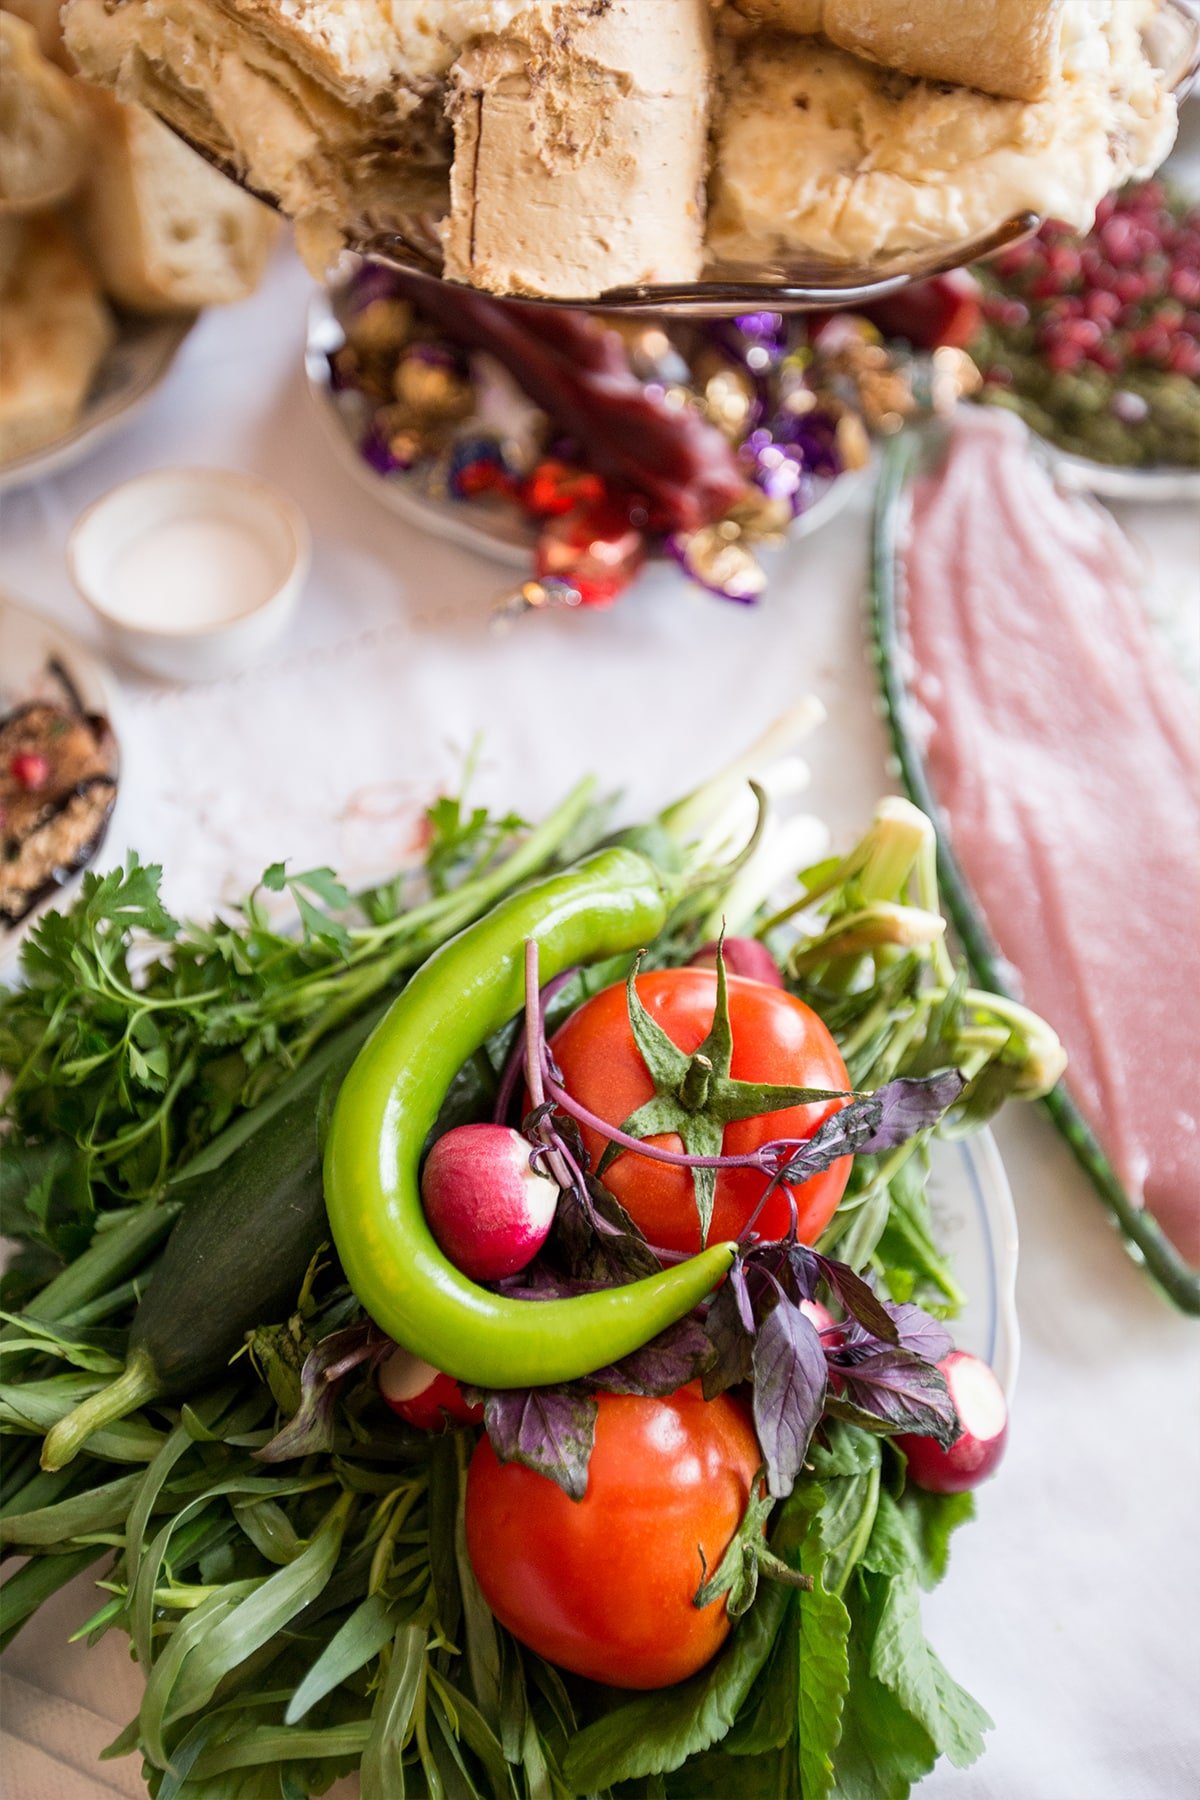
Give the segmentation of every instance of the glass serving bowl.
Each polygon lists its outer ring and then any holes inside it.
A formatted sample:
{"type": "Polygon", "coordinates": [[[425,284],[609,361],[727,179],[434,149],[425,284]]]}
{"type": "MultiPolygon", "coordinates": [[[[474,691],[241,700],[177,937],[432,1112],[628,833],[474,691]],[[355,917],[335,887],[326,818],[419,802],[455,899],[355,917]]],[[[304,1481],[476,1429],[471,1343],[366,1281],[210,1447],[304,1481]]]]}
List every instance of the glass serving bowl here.
{"type": "MultiPolygon", "coordinates": [[[[594,310],[716,317],[757,309],[801,311],[853,306],[882,297],[913,281],[982,259],[1034,232],[1043,220],[1030,211],[1011,218],[981,234],[900,253],[868,266],[825,262],[810,258],[782,258],[759,266],[713,263],[698,281],[672,284],[643,284],[609,289],[588,298],[522,299],[522,304],[581,307],[594,310]]],[[[353,252],[410,274],[442,279],[441,219],[433,213],[414,213],[402,219],[399,229],[355,235],[346,246],[353,252]]],[[[1200,68],[1200,11],[1195,0],[1165,0],[1146,33],[1147,53],[1181,99],[1200,68]]],[[[197,151],[239,185],[246,185],[230,165],[180,132],[197,151]]]]}

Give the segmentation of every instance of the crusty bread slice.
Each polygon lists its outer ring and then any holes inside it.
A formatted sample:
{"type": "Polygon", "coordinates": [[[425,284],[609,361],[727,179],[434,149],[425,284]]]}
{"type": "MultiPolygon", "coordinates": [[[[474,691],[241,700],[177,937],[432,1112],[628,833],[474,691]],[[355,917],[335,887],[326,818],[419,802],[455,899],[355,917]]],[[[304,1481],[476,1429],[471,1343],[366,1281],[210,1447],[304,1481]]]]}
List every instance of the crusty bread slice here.
{"type": "Polygon", "coordinates": [[[90,121],[86,105],[72,81],[42,54],[33,25],[4,10],[0,15],[0,211],[31,212],[53,204],[69,195],[79,182],[86,164],[90,121]]]}
{"type": "Polygon", "coordinates": [[[703,191],[706,172],[712,42],[707,0],[679,0],[647,7],[644,0],[611,0],[603,10],[586,4],[560,7],[551,32],[535,15],[466,49],[452,70],[450,111],[456,127],[450,214],[444,233],[446,276],[501,293],[586,298],[623,285],[693,281],[703,263],[703,191]]]}
{"type": "Polygon", "coordinates": [[[0,460],[7,461],[49,444],[71,428],[79,414],[100,364],[114,338],[114,324],[88,262],[64,224],[52,214],[18,221],[20,239],[0,291],[4,328],[0,335],[0,460]]]}
{"type": "Polygon", "coordinates": [[[90,95],[96,124],[94,149],[78,209],[86,246],[109,296],[125,306],[147,312],[188,310],[240,300],[255,290],[281,226],[269,209],[232,185],[158,120],[141,108],[122,105],[96,89],[90,95]]]}

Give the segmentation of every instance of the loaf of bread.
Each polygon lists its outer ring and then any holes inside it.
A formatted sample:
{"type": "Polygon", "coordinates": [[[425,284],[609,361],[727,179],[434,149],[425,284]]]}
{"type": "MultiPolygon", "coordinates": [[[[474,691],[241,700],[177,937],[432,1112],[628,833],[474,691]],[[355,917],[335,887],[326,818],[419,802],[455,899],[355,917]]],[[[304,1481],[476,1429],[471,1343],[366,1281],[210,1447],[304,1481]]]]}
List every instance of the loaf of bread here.
{"type": "Polygon", "coordinates": [[[240,300],[255,290],[279,230],[279,222],[269,209],[234,186],[187,147],[165,125],[139,107],[123,106],[98,90],[91,96],[95,120],[93,151],[77,208],[86,246],[108,294],[124,306],[145,312],[195,309],[240,300]]]}
{"type": "Polygon", "coordinates": [[[0,287],[0,310],[4,323],[0,338],[0,461],[25,455],[61,437],[75,423],[99,367],[114,338],[114,324],[89,263],[65,225],[54,214],[16,221],[19,238],[0,287]]]}
{"type": "Polygon", "coordinates": [[[1041,99],[1070,67],[1076,42],[1086,38],[1118,8],[1127,14],[1142,7],[1142,0],[940,0],[914,4],[914,0],[733,0],[740,13],[774,29],[805,35],[822,34],[832,43],[867,60],[917,77],[971,87],[997,96],[1025,100],[1041,99]]]}
{"type": "Polygon", "coordinates": [[[727,78],[725,106],[716,133],[708,238],[712,255],[750,268],[803,261],[873,264],[891,256],[968,240],[1028,211],[1082,227],[1090,224],[1097,203],[1111,188],[1154,169],[1173,143],[1177,111],[1140,49],[1131,9],[1119,4],[1096,33],[1085,70],[1059,76],[1044,101],[1024,103],[880,71],[818,40],[763,33],[738,46],[727,78]]]}
{"type": "Polygon", "coordinates": [[[81,179],[88,156],[89,116],[87,107],[76,85],[42,53],[33,25],[5,10],[0,13],[0,212],[29,212],[50,206],[70,194],[81,179]]]}

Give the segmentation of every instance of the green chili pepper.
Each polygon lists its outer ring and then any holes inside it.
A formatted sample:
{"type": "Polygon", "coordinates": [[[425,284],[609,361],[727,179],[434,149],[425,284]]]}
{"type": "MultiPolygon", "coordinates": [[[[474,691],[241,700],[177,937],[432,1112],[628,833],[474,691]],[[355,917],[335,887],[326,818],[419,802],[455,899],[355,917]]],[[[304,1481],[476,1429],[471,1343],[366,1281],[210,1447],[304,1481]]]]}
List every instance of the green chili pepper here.
{"type": "Polygon", "coordinates": [[[447,944],[418,971],[361,1050],[339,1093],[325,1153],[325,1195],[333,1236],[348,1279],[368,1312],[399,1344],[459,1380],[490,1387],[522,1387],[576,1380],[630,1353],[691,1310],[729,1270],[734,1246],[718,1244],[671,1270],[624,1286],[546,1303],[505,1298],[471,1282],[444,1257],[425,1222],[419,1191],[419,1163],[425,1141],[456,1070],[524,1004],[524,943],[536,939],[543,982],[565,968],[640,948],[662,930],[670,901],[657,868],[634,850],[614,846],[512,896],[447,944]]]}

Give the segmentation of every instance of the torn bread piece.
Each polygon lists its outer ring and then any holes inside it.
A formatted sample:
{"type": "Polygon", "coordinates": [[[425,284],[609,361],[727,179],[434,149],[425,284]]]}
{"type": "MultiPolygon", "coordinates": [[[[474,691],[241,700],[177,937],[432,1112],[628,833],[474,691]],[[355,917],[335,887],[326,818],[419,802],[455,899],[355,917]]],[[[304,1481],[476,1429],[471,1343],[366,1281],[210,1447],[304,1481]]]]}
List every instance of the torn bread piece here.
{"type": "Polygon", "coordinates": [[[74,82],[43,54],[33,25],[7,11],[0,11],[0,212],[35,212],[56,203],[70,195],[82,177],[88,156],[90,119],[87,107],[74,82]]]}
{"type": "Polygon", "coordinates": [[[95,122],[93,155],[77,209],[83,239],[107,293],[122,305],[145,312],[189,310],[241,300],[255,290],[280,230],[280,220],[266,207],[235,187],[143,108],[122,105],[97,89],[89,94],[95,122]]]}
{"type": "Polygon", "coordinates": [[[115,338],[115,327],[92,269],[65,225],[52,214],[18,222],[19,239],[0,290],[0,307],[5,325],[0,335],[0,462],[31,453],[63,435],[76,422],[102,360],[115,338]]]}
{"type": "Polygon", "coordinates": [[[455,132],[450,216],[443,233],[446,276],[492,291],[551,297],[591,297],[616,286],[694,281],[701,271],[711,58],[710,11],[706,0],[682,0],[647,6],[644,0],[612,0],[604,7],[584,1],[556,6],[548,24],[534,14],[470,47],[451,69],[450,110],[455,132]]]}
{"type": "Polygon", "coordinates": [[[764,33],[729,49],[726,105],[717,127],[708,232],[710,254],[723,262],[758,268],[808,262],[885,263],[888,257],[964,241],[1029,211],[1086,229],[1102,196],[1125,181],[1151,172],[1168,152],[1176,130],[1176,103],[1143,54],[1133,6],[1119,6],[1096,27],[1090,56],[1078,73],[1062,76],[1043,101],[1025,103],[918,81],[876,68],[819,42],[764,33]]]}

